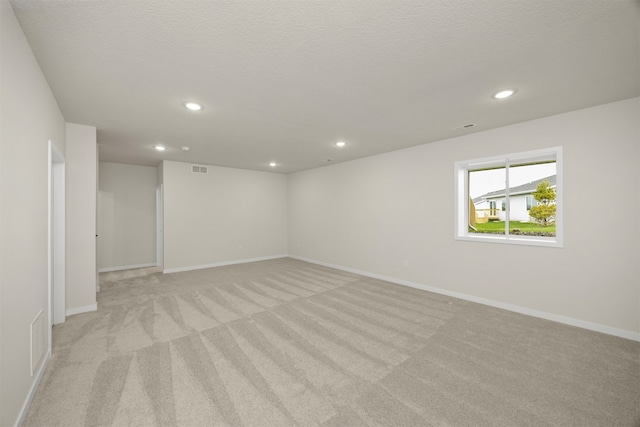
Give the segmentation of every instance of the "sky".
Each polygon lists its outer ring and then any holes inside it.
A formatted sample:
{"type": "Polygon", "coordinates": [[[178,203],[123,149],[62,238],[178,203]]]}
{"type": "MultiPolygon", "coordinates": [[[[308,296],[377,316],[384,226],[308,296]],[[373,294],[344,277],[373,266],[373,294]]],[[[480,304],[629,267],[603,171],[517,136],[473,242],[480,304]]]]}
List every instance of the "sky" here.
{"type": "MultiPolygon", "coordinates": [[[[505,169],[496,169],[492,170],[480,171],[470,173],[470,184],[469,192],[471,199],[492,191],[501,190],[506,188],[505,181],[505,169]]],[[[531,165],[510,168],[510,187],[513,187],[531,182],[546,177],[556,174],[556,163],[545,163],[547,164],[531,165]]]]}

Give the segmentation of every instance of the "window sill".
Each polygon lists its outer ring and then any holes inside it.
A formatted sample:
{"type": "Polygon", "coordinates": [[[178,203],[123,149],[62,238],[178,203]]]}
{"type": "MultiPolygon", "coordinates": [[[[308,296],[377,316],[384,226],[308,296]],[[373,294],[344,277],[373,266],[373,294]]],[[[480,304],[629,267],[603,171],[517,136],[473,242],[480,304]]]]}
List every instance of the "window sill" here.
{"type": "Polygon", "coordinates": [[[479,242],[486,243],[509,244],[514,245],[537,246],[562,248],[563,246],[562,242],[559,238],[522,236],[510,235],[497,235],[483,234],[474,235],[466,234],[468,235],[454,236],[455,240],[479,242]]]}

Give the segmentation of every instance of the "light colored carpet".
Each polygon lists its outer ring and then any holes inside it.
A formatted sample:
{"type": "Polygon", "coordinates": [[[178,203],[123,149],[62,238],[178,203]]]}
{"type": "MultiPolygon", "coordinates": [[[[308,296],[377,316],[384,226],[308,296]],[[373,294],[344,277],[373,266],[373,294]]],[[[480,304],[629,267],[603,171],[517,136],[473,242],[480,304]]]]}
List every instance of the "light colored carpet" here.
{"type": "Polygon", "coordinates": [[[64,325],[55,326],[53,356],[26,418],[24,426],[210,426],[214,425],[285,426],[350,426],[373,425],[398,426],[632,426],[640,420],[640,343],[550,322],[286,258],[276,260],[163,275],[152,269],[102,274],[97,312],[71,316],[64,325]]]}

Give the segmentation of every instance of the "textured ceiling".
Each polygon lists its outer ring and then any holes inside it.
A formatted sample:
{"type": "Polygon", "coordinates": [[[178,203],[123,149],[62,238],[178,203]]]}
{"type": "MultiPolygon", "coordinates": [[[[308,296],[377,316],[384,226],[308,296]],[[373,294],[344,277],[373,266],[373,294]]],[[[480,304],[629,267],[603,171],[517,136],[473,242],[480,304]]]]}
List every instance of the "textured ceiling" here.
{"type": "Polygon", "coordinates": [[[635,0],[550,0],[292,1],[14,0],[10,1],[67,121],[97,127],[100,160],[154,166],[164,159],[287,173],[327,165],[327,159],[340,162],[640,95],[640,3],[635,0]],[[490,96],[501,88],[517,88],[518,94],[500,102],[490,96]],[[206,108],[195,114],[180,105],[188,100],[200,101],[206,108]],[[163,154],[152,149],[157,143],[169,147],[163,154]],[[349,144],[340,150],[332,145],[340,139],[349,144]],[[476,123],[474,128],[452,130],[467,123],[476,123]],[[277,169],[268,168],[268,161],[279,162],[277,169]],[[190,152],[181,151],[180,146],[191,146],[190,152]]]}

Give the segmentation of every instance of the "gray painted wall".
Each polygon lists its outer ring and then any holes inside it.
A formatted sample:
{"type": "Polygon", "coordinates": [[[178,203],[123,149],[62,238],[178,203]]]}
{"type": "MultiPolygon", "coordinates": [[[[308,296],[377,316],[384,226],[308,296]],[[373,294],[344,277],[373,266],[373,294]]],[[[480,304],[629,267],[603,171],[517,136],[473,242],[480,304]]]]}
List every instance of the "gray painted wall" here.
{"type": "Polygon", "coordinates": [[[193,173],[189,163],[164,161],[162,173],[164,184],[164,271],[207,266],[213,264],[282,256],[287,255],[287,176],[282,174],[209,166],[207,174],[193,173]]]}
{"type": "Polygon", "coordinates": [[[111,270],[156,263],[156,168],[152,167],[100,162],[99,167],[98,266],[100,270],[111,270]]]}
{"type": "Polygon", "coordinates": [[[96,127],[67,123],[66,128],[66,260],[66,313],[68,315],[97,310],[96,298],[97,276],[96,228],[97,212],[97,156],[96,127]]]}
{"type": "Polygon", "coordinates": [[[640,338],[640,267],[640,230],[638,220],[640,188],[639,98],[623,101],[518,124],[349,162],[289,175],[289,253],[294,256],[418,284],[540,312],[633,333],[640,338]],[[564,248],[553,248],[481,243],[453,240],[454,177],[453,166],[455,161],[533,150],[563,145],[564,165],[564,248]],[[545,264],[544,278],[534,267],[540,263],[545,264]]]}
{"type": "Polygon", "coordinates": [[[52,141],[61,153],[65,154],[65,122],[60,110],[7,0],[0,0],[0,61],[2,68],[0,79],[1,104],[0,109],[0,345],[0,426],[14,425],[36,379],[30,372],[30,325],[41,309],[45,319],[49,321],[48,292],[48,140],[52,141]]]}

